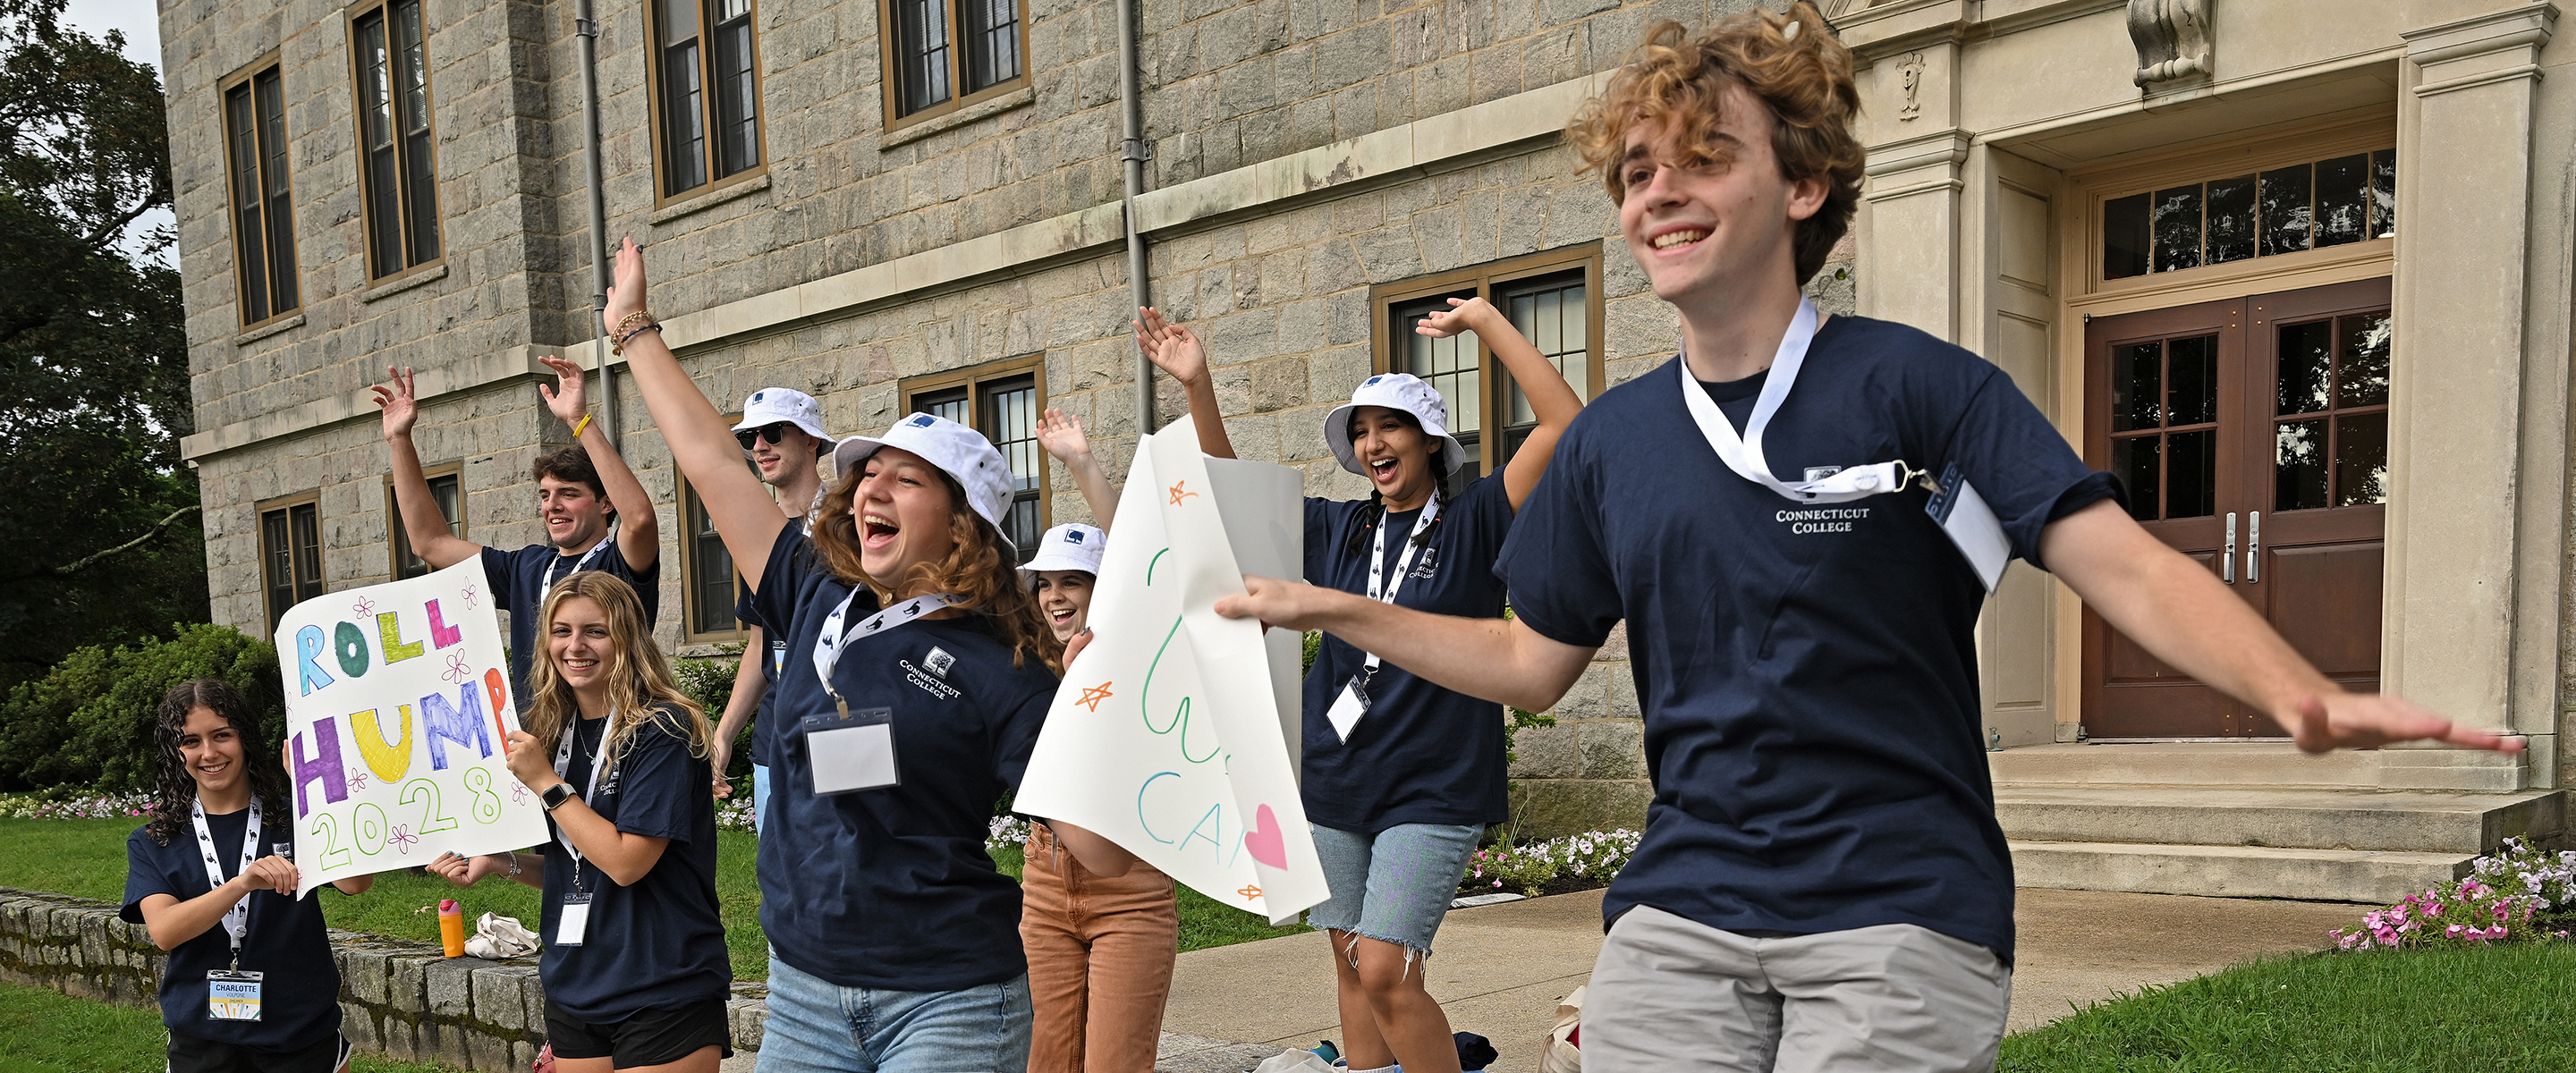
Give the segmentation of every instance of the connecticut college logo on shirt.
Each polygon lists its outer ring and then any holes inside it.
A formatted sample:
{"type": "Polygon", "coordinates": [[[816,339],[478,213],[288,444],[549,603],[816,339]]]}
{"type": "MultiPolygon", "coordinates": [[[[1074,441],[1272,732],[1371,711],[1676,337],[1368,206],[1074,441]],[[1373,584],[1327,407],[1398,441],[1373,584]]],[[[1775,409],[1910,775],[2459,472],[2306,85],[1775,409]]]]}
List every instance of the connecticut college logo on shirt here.
{"type": "Polygon", "coordinates": [[[954,662],[955,656],[934,645],[919,666],[907,659],[898,661],[906,673],[907,680],[939,699],[950,700],[959,696],[961,692],[943,680],[954,662]]]}

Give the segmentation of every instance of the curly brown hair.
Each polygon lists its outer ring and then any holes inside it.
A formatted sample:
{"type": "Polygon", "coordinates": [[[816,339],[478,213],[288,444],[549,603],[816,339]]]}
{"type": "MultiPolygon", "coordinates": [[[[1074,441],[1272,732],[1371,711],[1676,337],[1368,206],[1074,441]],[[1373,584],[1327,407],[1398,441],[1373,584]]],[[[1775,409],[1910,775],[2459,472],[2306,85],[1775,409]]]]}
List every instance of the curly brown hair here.
{"type": "MultiPolygon", "coordinates": [[[[954,607],[990,617],[1002,643],[1013,648],[1013,666],[1021,666],[1033,654],[1051,671],[1061,675],[1063,646],[1050,629],[1035,597],[1016,572],[1017,562],[1003,533],[972,510],[963,487],[943,471],[939,474],[950,501],[949,519],[953,550],[939,561],[914,565],[906,591],[949,593],[960,598],[954,607]]],[[[865,464],[854,464],[825,498],[810,538],[830,572],[846,583],[871,588],[883,605],[902,596],[880,585],[863,571],[860,538],[852,507],[865,473],[865,464]]]]}
{"type": "Polygon", "coordinates": [[[260,726],[259,713],[250,700],[232,685],[218,679],[199,679],[181,683],[165,694],[154,716],[154,742],[158,761],[155,771],[155,798],[145,830],[157,845],[166,846],[191,824],[192,808],[197,799],[197,787],[178,746],[189,716],[198,707],[208,708],[230,723],[243,754],[243,766],[251,790],[267,815],[284,819],[292,816],[285,808],[285,775],[281,761],[272,764],[260,726]]]}
{"type": "Polygon", "coordinates": [[[1785,179],[1823,179],[1827,189],[1826,203],[1811,217],[1798,223],[1794,240],[1797,277],[1802,286],[1816,274],[1852,223],[1867,153],[1850,129],[1860,108],[1851,55],[1811,3],[1799,0],[1785,14],[1757,11],[1722,20],[1694,38],[1678,21],[1656,22],[1602,94],[1588,102],[1568,125],[1567,136],[1588,169],[1599,173],[1614,204],[1625,199],[1621,173],[1629,129],[1639,124],[1672,124],[1683,160],[1666,162],[1690,167],[1731,163],[1729,150],[1717,138],[1724,91],[1729,84],[1742,86],[1769,109],[1773,119],[1772,150],[1785,179]]]}

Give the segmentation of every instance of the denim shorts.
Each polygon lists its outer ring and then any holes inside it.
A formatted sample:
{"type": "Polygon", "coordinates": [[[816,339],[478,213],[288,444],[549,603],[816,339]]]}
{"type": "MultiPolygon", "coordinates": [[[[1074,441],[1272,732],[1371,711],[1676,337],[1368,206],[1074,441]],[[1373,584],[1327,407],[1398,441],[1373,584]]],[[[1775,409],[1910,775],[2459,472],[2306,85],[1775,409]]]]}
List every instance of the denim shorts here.
{"type": "Polygon", "coordinates": [[[1473,825],[1401,824],[1373,836],[1312,824],[1312,836],[1331,896],[1307,912],[1312,927],[1352,933],[1429,954],[1433,938],[1453,898],[1483,829],[1473,825]]]}

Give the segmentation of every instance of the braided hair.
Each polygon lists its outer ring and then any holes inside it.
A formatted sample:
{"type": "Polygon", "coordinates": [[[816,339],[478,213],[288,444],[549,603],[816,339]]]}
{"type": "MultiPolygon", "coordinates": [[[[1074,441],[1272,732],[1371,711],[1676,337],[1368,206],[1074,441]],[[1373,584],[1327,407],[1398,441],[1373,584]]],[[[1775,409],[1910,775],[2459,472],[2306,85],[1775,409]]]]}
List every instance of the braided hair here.
{"type": "Polygon", "coordinates": [[[198,707],[208,708],[228,721],[242,750],[242,762],[253,794],[266,813],[284,815],[285,787],[281,765],[269,763],[257,713],[249,699],[233,686],[218,679],[197,679],[176,686],[160,701],[153,724],[157,758],[155,798],[145,830],[157,845],[166,846],[189,823],[198,789],[179,746],[190,713],[198,707]]]}

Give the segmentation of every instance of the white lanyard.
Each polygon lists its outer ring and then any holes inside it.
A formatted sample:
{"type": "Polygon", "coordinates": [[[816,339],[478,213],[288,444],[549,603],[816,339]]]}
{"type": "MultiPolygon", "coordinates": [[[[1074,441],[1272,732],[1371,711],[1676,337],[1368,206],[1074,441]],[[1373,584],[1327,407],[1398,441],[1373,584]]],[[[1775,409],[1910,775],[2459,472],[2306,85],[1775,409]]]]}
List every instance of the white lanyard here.
{"type": "MultiPolygon", "coordinates": [[[[613,735],[617,709],[613,705],[603,724],[599,745],[583,796],[584,802],[595,809],[594,799],[603,772],[607,765],[610,741],[613,735]]],[[[568,778],[568,770],[579,721],[577,713],[574,724],[566,726],[560,736],[554,769],[559,778],[568,778]]],[[[575,863],[576,886],[582,854],[558,824],[558,840],[575,863]]]]}
{"type": "MultiPolygon", "coordinates": [[[[572,569],[566,576],[588,569],[591,562],[612,544],[615,538],[613,531],[602,539],[576,561],[572,569]]],[[[556,582],[556,572],[565,556],[558,555],[553,563],[548,567],[542,587],[538,596],[541,602],[556,582]]]]}
{"type": "MultiPolygon", "coordinates": [[[[1424,506],[1408,537],[1397,566],[1393,584],[1384,584],[1384,541],[1388,528],[1382,518],[1374,537],[1369,562],[1369,577],[1366,594],[1371,600],[1393,604],[1403,583],[1410,572],[1411,563],[1422,544],[1421,538],[1437,520],[1440,504],[1436,493],[1424,506]]],[[[1383,662],[1380,656],[1372,652],[1366,654],[1363,671],[1371,674],[1383,662]]]]}
{"type": "MultiPolygon", "coordinates": [[[[192,819],[196,835],[200,843],[211,890],[220,888],[226,881],[221,871],[217,852],[201,801],[192,803],[192,819]]],[[[221,921],[230,940],[234,964],[238,966],[239,952],[246,938],[249,900],[247,895],[226,911],[221,921]]],[[[249,813],[241,847],[242,857],[240,870],[245,871],[254,862],[261,830],[261,808],[255,795],[249,806],[249,813]]]]}
{"type": "Polygon", "coordinates": [[[1686,360],[1677,361],[1686,408],[1721,461],[1740,476],[1795,501],[1825,503],[1845,502],[1899,490],[1911,472],[1901,460],[1846,468],[1818,479],[1792,483],[1775,479],[1764,456],[1762,442],[1765,431],[1794,386],[1820,320],[1812,303],[1802,297],[1797,313],[1782,340],[1742,437],[1692,374],[1686,360]]]}
{"type": "Polygon", "coordinates": [[[959,598],[953,594],[932,594],[915,598],[881,611],[863,622],[846,639],[842,627],[846,614],[859,590],[853,589],[827,617],[817,638],[813,654],[813,663],[822,685],[835,699],[844,718],[848,716],[848,705],[831,682],[832,673],[841,655],[855,639],[863,639],[916,620],[925,613],[953,606],[959,598]]]}

